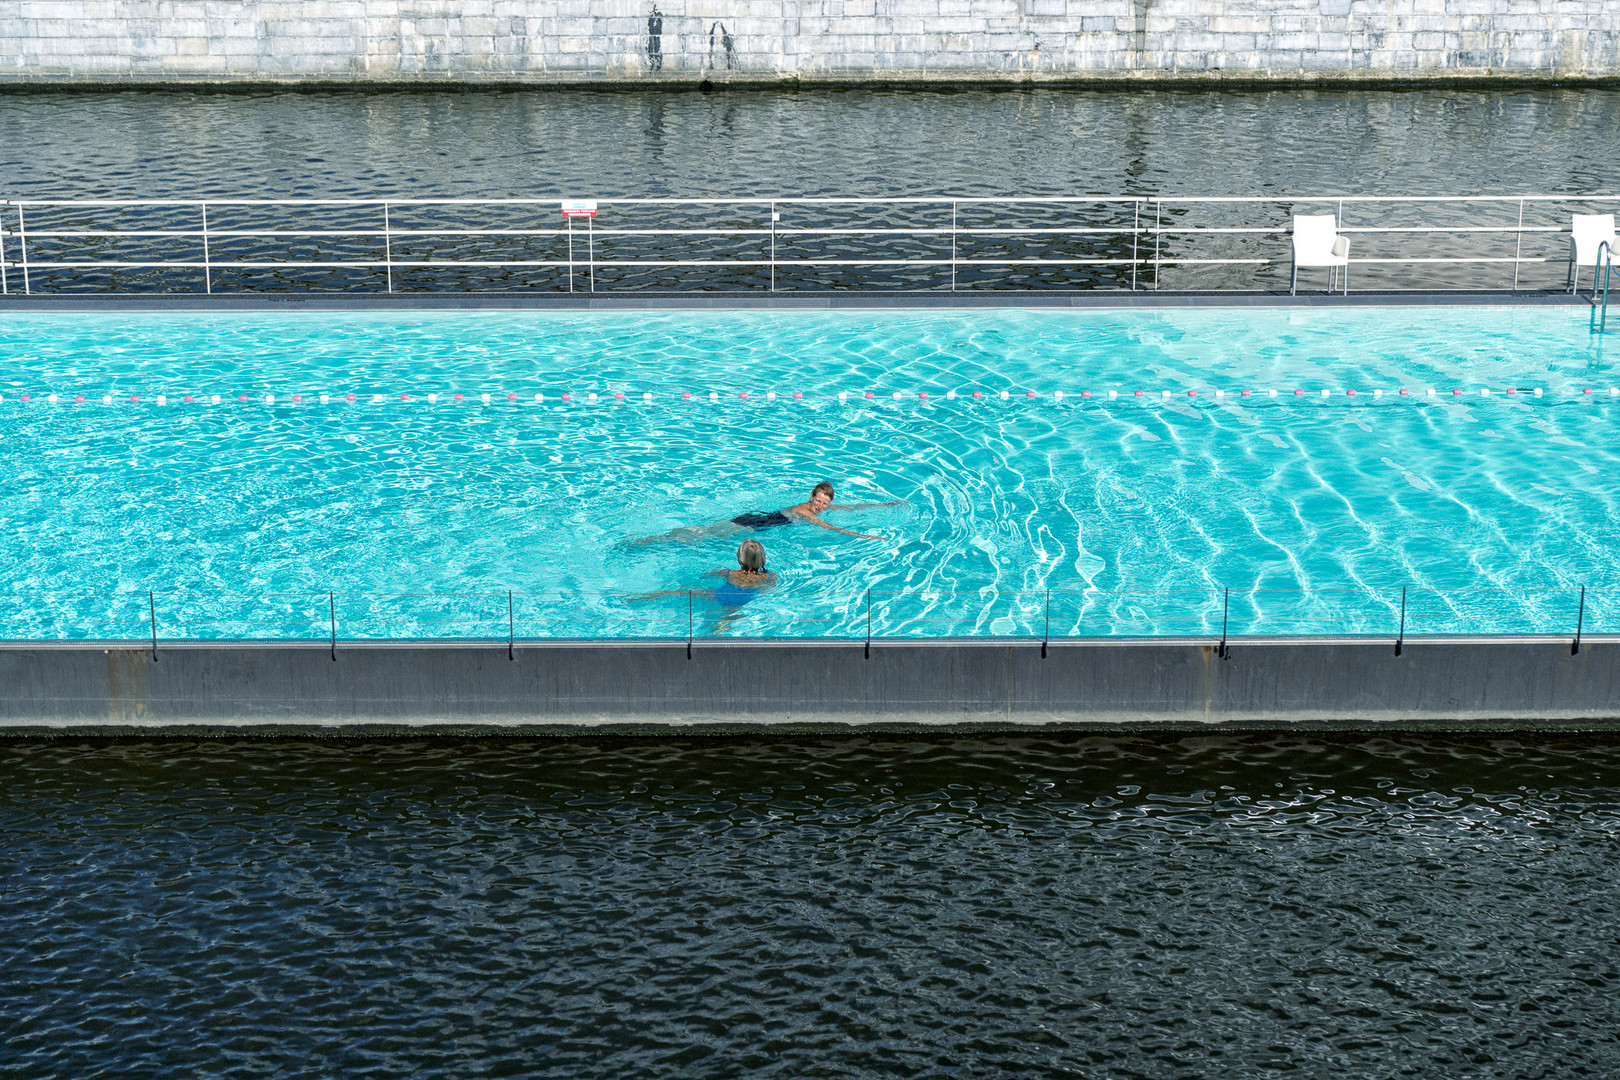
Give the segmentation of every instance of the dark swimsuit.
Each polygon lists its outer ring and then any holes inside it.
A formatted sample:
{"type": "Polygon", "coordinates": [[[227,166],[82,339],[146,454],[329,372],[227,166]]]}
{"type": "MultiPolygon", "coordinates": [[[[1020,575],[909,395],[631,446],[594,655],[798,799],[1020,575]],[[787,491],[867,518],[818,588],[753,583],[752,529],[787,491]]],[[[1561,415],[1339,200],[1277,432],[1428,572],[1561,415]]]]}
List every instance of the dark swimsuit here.
{"type": "Polygon", "coordinates": [[[740,515],[732,519],[732,523],[758,531],[791,524],[792,520],[784,513],[780,511],[770,512],[751,512],[740,515]]]}

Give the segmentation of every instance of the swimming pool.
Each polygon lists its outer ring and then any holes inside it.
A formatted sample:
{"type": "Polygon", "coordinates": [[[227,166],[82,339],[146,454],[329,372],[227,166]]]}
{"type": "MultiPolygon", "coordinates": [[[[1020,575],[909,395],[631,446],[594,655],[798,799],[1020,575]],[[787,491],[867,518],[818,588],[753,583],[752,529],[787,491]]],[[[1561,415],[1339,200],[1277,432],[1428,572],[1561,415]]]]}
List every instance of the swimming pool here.
{"type": "Polygon", "coordinates": [[[1290,633],[1395,633],[1405,587],[1406,633],[1572,632],[1585,585],[1584,630],[1620,629],[1614,569],[1617,381],[1582,308],[1463,308],[1313,310],[333,313],[327,312],[8,314],[0,319],[0,430],[5,438],[6,638],[145,638],[275,637],[448,637],[864,636],[1075,636],[1290,633]],[[739,610],[680,595],[638,601],[627,594],[712,587],[704,571],[732,564],[737,537],[630,548],[625,540],[801,502],[825,478],[845,501],[905,503],[828,519],[887,539],[861,540],[802,525],[759,533],[782,585],[739,610]]]}

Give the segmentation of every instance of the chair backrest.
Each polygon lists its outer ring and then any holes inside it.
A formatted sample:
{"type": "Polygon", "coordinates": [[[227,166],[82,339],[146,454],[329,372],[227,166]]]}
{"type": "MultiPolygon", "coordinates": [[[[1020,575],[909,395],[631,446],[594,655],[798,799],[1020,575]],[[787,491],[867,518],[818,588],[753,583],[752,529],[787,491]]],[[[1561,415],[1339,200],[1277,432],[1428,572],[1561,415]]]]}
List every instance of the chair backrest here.
{"type": "Polygon", "coordinates": [[[1572,227],[1571,234],[1576,264],[1583,265],[1595,263],[1600,245],[1606,241],[1614,248],[1616,238],[1613,214],[1595,215],[1572,215],[1572,227]]]}
{"type": "Polygon", "coordinates": [[[1337,235],[1336,215],[1294,215],[1293,220],[1293,230],[1292,241],[1296,262],[1304,264],[1311,260],[1330,260],[1335,258],[1331,250],[1337,235]]]}

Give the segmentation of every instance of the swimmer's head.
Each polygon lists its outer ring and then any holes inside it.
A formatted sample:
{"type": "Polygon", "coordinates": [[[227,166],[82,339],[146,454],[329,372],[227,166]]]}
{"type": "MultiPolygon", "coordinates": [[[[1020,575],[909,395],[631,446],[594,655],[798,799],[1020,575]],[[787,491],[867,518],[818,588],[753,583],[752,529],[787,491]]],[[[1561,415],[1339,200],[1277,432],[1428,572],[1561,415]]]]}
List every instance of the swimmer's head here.
{"type": "Polygon", "coordinates": [[[822,481],[815,486],[809,502],[814,512],[819,512],[834,501],[834,486],[828,481],[822,481]]]}
{"type": "Polygon", "coordinates": [[[766,563],[766,556],[764,548],[758,540],[752,539],[746,539],[739,546],[737,550],[737,558],[740,566],[744,571],[757,572],[764,570],[766,563]]]}

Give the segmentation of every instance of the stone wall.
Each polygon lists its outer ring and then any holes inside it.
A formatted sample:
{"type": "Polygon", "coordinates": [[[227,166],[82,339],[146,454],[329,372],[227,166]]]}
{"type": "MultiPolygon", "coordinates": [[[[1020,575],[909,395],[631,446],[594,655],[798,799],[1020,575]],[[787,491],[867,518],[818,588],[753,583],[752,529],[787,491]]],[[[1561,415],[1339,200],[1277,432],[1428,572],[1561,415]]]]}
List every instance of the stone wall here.
{"type": "Polygon", "coordinates": [[[1501,77],[1577,79],[1620,78],[1620,3],[1615,0],[0,0],[0,83],[139,83],[162,82],[589,83],[839,81],[1091,80],[1120,79],[1324,80],[1501,77]]]}

